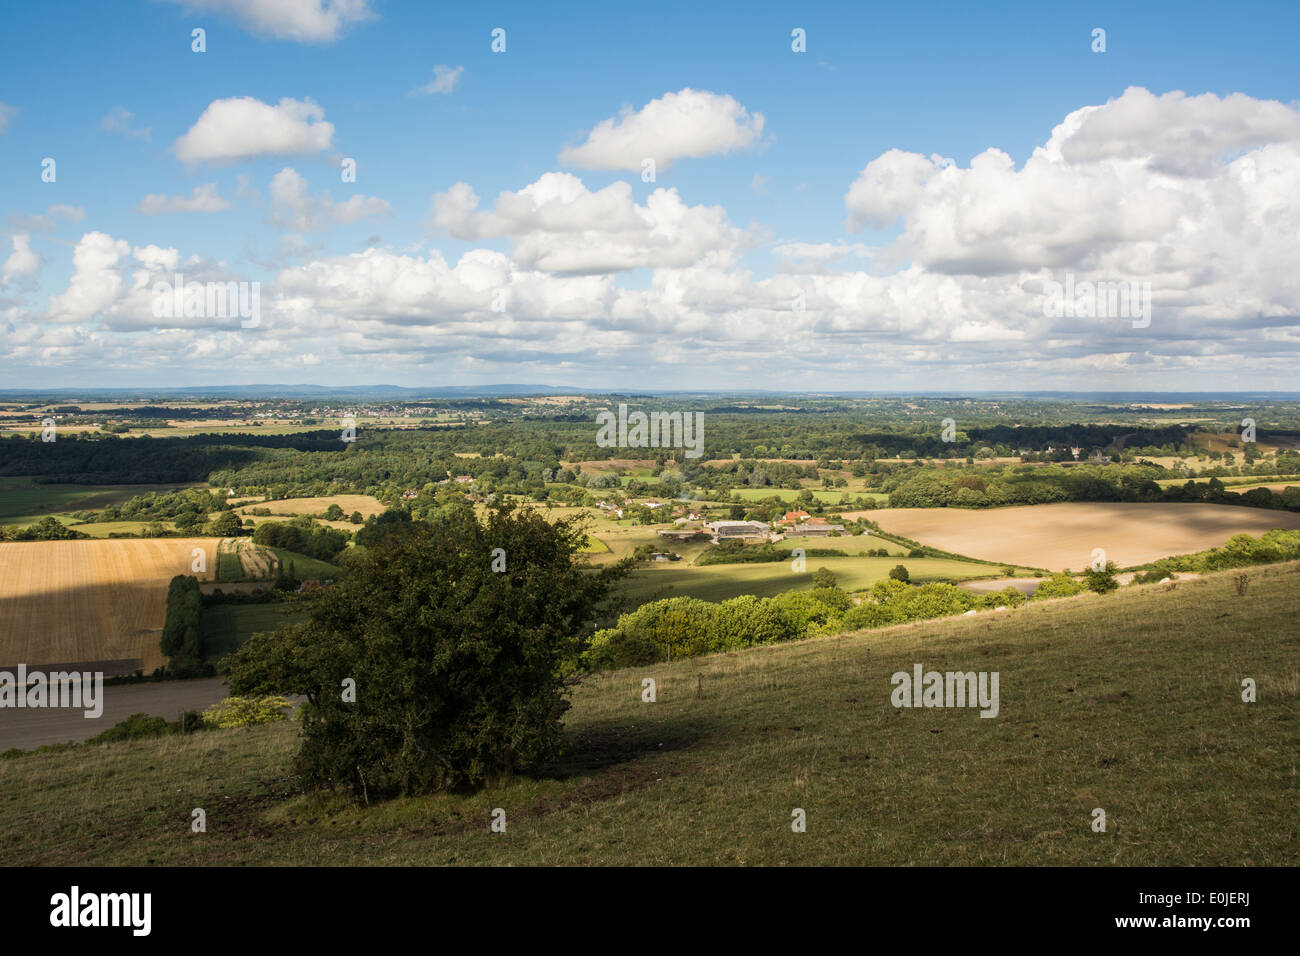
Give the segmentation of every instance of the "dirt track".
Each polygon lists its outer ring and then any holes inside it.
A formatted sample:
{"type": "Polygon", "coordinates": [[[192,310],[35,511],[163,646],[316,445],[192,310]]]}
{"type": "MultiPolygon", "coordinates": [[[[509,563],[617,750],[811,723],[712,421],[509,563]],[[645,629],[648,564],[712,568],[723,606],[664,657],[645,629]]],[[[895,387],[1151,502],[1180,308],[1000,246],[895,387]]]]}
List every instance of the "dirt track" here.
{"type": "Polygon", "coordinates": [[[81,710],[63,709],[0,709],[0,752],[10,748],[31,749],[46,744],[85,740],[106,730],[131,714],[141,712],[175,721],[186,710],[202,710],[228,695],[220,677],[194,680],[174,681],[104,687],[104,711],[98,719],[87,719],[81,710]]]}

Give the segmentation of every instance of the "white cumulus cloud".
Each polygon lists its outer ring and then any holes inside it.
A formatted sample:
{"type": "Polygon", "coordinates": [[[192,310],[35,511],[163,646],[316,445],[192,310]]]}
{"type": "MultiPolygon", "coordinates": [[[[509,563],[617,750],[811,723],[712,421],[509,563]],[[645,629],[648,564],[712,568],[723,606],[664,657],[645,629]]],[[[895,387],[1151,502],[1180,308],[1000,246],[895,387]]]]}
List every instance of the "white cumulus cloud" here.
{"type": "MultiPolygon", "coordinates": [[[[362,253],[333,256],[299,236],[260,266],[275,276],[262,291],[263,324],[246,332],[234,320],[180,319],[162,325],[150,315],[150,285],[177,270],[198,281],[228,279],[224,266],[157,245],[128,246],[102,233],[87,233],[78,244],[68,290],[51,300],[50,314],[24,323],[25,302],[0,302],[0,315],[15,331],[0,339],[0,359],[14,367],[96,362],[106,369],[170,368],[182,354],[189,368],[221,368],[231,353],[266,371],[296,368],[308,355],[323,378],[373,366],[400,370],[411,379],[472,368],[478,376],[530,375],[582,383],[743,386],[757,381],[788,388],[1046,388],[1203,390],[1292,387],[1300,335],[1300,149],[1286,107],[1235,95],[1211,99],[1130,90],[1108,104],[1084,106],[1042,131],[1044,144],[1020,164],[990,147],[966,163],[892,149],[869,161],[844,200],[851,229],[897,224],[897,237],[839,238],[837,228],[774,244],[757,274],[742,253],[756,244],[754,227],[737,228],[721,206],[688,205],[675,190],[656,188],[639,202],[626,181],[591,190],[575,175],[553,172],[482,203],[467,182],[433,195],[429,219],[439,235],[503,248],[468,247],[456,260],[435,250],[390,251],[373,238],[362,253]],[[1045,314],[1045,285],[1069,274],[1081,281],[1126,280],[1150,283],[1153,315],[1145,328],[1122,316],[1060,317],[1045,314]],[[621,284],[621,270],[645,270],[621,284]]],[[[271,182],[270,215],[282,226],[306,233],[385,206],[362,195],[336,203],[287,167],[271,182]]],[[[13,273],[32,268],[26,253],[14,261],[13,273]]]]}
{"type": "Polygon", "coordinates": [[[753,146],[762,135],[765,119],[762,113],[751,113],[732,96],[685,88],[651,101],[638,111],[626,106],[618,117],[604,120],[591,130],[584,144],[562,150],[558,161],[565,165],[600,170],[618,169],[641,171],[644,159],[653,159],[659,169],[667,170],[679,159],[723,154],[753,146]]]}
{"type": "Polygon", "coordinates": [[[268,221],[278,227],[299,232],[321,231],[336,223],[349,223],[368,216],[392,214],[392,208],[388,202],[380,198],[357,195],[335,204],[327,191],[314,196],[309,195],[307,180],[291,167],[286,167],[273,177],[270,187],[271,213],[268,221]]]}
{"type": "Polygon", "coordinates": [[[20,283],[36,274],[44,264],[43,258],[30,247],[29,235],[19,234],[12,237],[12,252],[5,260],[0,270],[0,287],[15,283],[20,283]]]}
{"type": "Polygon", "coordinates": [[[730,260],[744,233],[730,222],[722,206],[686,206],[675,189],[655,189],[643,205],[637,205],[629,183],[618,181],[592,193],[575,175],[551,171],[520,191],[500,193],[492,210],[479,210],[479,198],[468,184],[459,181],[449,191],[433,196],[433,224],[456,238],[470,240],[509,237],[513,243],[513,260],[522,267],[553,273],[596,274],[646,267],[685,266],[714,253],[730,260]]]}
{"type": "Polygon", "coordinates": [[[61,294],[50,298],[49,317],[56,322],[79,322],[89,319],[114,302],[123,289],[124,281],[118,266],[120,261],[130,253],[130,244],[124,240],[116,240],[103,232],[95,231],[84,235],[75,248],[73,257],[74,273],[66,290],[61,294]]]}
{"type": "Polygon", "coordinates": [[[172,149],[181,161],[191,164],[203,161],[226,162],[246,160],[261,156],[319,153],[331,146],[335,126],[324,120],[324,109],[310,100],[300,101],[285,97],[273,106],[249,96],[212,101],[191,129],[173,144],[172,149]]]}
{"type": "Polygon", "coordinates": [[[1208,313],[1235,313],[1252,302],[1264,310],[1266,300],[1294,301],[1297,280],[1283,262],[1295,260],[1300,232],[1300,112],[1291,107],[1238,95],[1222,98],[1172,93],[1157,97],[1142,88],[1130,88],[1120,98],[1071,112],[1020,168],[1001,149],[989,148],[962,167],[949,159],[891,150],[867,164],[844,197],[850,230],[901,223],[901,235],[880,257],[885,262],[909,261],[937,273],[1009,277],[1072,270],[1096,279],[1143,280],[1172,301],[1197,288],[1208,313]]]}
{"type": "Polygon", "coordinates": [[[374,14],[367,0],[169,0],[192,12],[230,15],[247,31],[261,38],[283,39],[306,43],[328,44],[337,40],[346,27],[372,18],[374,14]]]}

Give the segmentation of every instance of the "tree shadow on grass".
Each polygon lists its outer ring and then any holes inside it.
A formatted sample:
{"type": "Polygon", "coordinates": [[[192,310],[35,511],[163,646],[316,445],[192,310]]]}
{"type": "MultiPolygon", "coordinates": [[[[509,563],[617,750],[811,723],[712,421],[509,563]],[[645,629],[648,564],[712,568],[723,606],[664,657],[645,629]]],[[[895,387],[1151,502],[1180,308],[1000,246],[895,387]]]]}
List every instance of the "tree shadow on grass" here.
{"type": "Polygon", "coordinates": [[[667,752],[686,750],[707,736],[708,727],[697,718],[665,721],[637,721],[621,718],[588,722],[566,731],[563,754],[540,769],[537,776],[545,779],[564,780],[577,776],[589,776],[617,767],[631,764],[650,756],[667,752]]]}

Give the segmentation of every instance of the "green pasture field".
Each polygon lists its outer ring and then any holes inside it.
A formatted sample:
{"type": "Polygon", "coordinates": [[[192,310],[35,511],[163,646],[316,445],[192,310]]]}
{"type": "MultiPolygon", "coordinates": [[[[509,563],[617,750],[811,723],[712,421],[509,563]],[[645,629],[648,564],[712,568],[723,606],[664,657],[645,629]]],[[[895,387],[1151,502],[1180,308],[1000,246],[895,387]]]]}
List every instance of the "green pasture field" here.
{"type": "Polygon", "coordinates": [[[337,578],[341,570],[336,565],[281,548],[270,547],[266,549],[271,551],[277,556],[278,566],[287,569],[291,562],[294,566],[294,574],[299,579],[318,579],[337,578]]]}
{"type": "Polygon", "coordinates": [[[270,632],[303,619],[305,615],[297,609],[291,609],[283,603],[215,605],[203,608],[201,626],[207,659],[214,662],[235,650],[255,632],[270,632]]]}
{"type": "Polygon", "coordinates": [[[141,484],[119,485],[53,484],[37,484],[31,477],[0,477],[0,524],[24,526],[34,523],[47,515],[58,517],[77,511],[97,511],[109,506],[123,503],[133,497],[150,492],[165,492],[197,484],[141,484]]]}
{"type": "MultiPolygon", "coordinates": [[[[722,564],[683,568],[684,562],[652,564],[633,572],[625,586],[625,592],[635,605],[659,597],[690,596],[716,602],[745,594],[767,597],[788,591],[811,589],[811,572],[823,566],[836,574],[838,587],[850,591],[866,589],[887,578],[890,570],[899,564],[905,565],[914,584],[937,580],[954,581],[1001,576],[1001,566],[940,558],[807,557],[805,573],[794,573],[791,561],[748,564],[722,564]]],[[[834,539],[819,539],[812,547],[834,547],[834,539]]]]}

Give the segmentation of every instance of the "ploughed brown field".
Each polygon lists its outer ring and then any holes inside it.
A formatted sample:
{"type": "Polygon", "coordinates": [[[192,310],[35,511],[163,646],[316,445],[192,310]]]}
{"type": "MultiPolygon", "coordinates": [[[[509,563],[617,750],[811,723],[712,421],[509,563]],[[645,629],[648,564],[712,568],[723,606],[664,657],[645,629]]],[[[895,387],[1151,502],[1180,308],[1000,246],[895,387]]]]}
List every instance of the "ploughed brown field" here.
{"type": "Polygon", "coordinates": [[[0,544],[0,667],[92,662],[107,674],[128,673],[138,668],[148,672],[164,663],[159,647],[168,582],[177,574],[193,574],[202,581],[214,580],[217,538],[142,539],[11,542],[0,544]],[[206,574],[192,571],[194,548],[205,552],[206,574]]]}
{"type": "Polygon", "coordinates": [[[1273,528],[1300,529],[1300,513],[1200,503],[1067,503],[984,509],[935,508],[929,509],[905,508],[855,512],[844,517],[864,516],[877,522],[882,530],[946,551],[994,562],[1058,570],[1084,570],[1092,561],[1093,548],[1103,548],[1107,559],[1122,567],[1139,565],[1165,557],[1217,547],[1239,532],[1257,536],[1273,528]]]}

